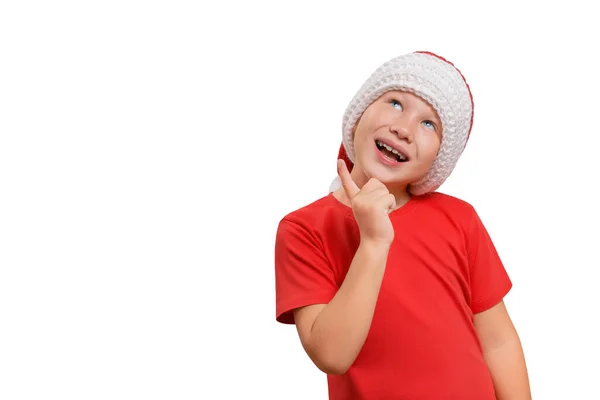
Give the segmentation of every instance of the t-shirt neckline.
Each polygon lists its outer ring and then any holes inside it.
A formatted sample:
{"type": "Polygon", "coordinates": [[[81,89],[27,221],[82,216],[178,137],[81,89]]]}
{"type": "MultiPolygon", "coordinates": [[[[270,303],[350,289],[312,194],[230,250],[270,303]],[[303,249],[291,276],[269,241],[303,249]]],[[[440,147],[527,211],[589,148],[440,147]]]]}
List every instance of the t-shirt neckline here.
{"type": "MultiPolygon", "coordinates": [[[[395,218],[399,216],[404,215],[414,210],[419,204],[420,196],[411,196],[409,200],[402,206],[394,210],[389,214],[390,218],[395,218]]],[[[328,197],[331,203],[348,215],[354,217],[353,211],[351,207],[343,203],[334,196],[333,192],[330,192],[327,197],[328,197]]]]}

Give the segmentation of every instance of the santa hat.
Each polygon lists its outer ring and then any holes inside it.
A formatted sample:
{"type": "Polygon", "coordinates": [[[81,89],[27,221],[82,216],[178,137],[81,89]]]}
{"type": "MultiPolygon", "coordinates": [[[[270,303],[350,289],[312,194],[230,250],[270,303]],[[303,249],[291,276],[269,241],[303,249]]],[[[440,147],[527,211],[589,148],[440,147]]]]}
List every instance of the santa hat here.
{"type": "MultiPolygon", "coordinates": [[[[424,99],[437,111],[442,123],[442,138],[439,152],[431,168],[423,178],[409,186],[410,194],[419,195],[434,191],[449,177],[465,147],[472,129],[474,104],[469,86],[461,73],[452,63],[437,55],[429,52],[415,52],[394,58],[386,62],[377,69],[361,87],[349,104],[343,117],[342,131],[343,137],[337,159],[343,159],[351,172],[354,160],[353,134],[355,126],[368,106],[386,92],[396,90],[408,91],[424,99]]],[[[337,176],[329,188],[331,192],[342,186],[337,176]]]]}

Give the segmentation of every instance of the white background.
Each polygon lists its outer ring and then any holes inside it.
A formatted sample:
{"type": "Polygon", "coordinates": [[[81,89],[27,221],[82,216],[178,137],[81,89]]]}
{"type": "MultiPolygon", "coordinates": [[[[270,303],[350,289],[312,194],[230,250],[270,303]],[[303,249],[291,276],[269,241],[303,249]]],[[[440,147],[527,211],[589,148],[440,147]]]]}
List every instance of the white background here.
{"type": "Polygon", "coordinates": [[[49,2],[5,1],[0,7],[0,399],[327,399],[326,379],[305,356],[293,327],[275,323],[273,244],[278,221],[287,213],[324,195],[335,173],[342,114],[350,98],[373,70],[390,57],[417,50],[432,50],[458,65],[471,85],[476,104],[473,137],[452,176],[440,190],[473,203],[490,231],[515,285],[506,301],[525,348],[534,399],[598,399],[600,344],[598,285],[600,216],[597,202],[600,88],[596,13],[573,0],[558,6],[532,2],[370,2],[224,2],[162,1],[49,2]]]}

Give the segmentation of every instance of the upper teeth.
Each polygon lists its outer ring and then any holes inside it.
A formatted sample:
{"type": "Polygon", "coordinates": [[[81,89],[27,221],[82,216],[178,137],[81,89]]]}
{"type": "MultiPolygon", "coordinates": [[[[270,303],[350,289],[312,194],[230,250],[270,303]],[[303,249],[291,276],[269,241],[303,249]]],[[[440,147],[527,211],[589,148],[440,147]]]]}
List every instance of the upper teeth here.
{"type": "Polygon", "coordinates": [[[382,147],[383,147],[389,151],[397,155],[400,159],[405,160],[406,158],[403,154],[398,151],[390,146],[382,142],[378,141],[377,140],[377,144],[382,147]]]}

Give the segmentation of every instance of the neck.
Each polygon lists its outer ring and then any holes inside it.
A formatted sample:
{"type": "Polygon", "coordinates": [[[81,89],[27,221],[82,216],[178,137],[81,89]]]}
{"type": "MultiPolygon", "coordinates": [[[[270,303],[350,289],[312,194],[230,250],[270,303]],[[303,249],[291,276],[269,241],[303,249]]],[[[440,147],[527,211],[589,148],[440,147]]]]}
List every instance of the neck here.
{"type": "Polygon", "coordinates": [[[412,196],[408,191],[406,187],[404,187],[404,188],[401,192],[397,192],[393,191],[388,188],[393,195],[395,196],[396,202],[396,208],[399,208],[406,204],[410,200],[412,196]]]}

